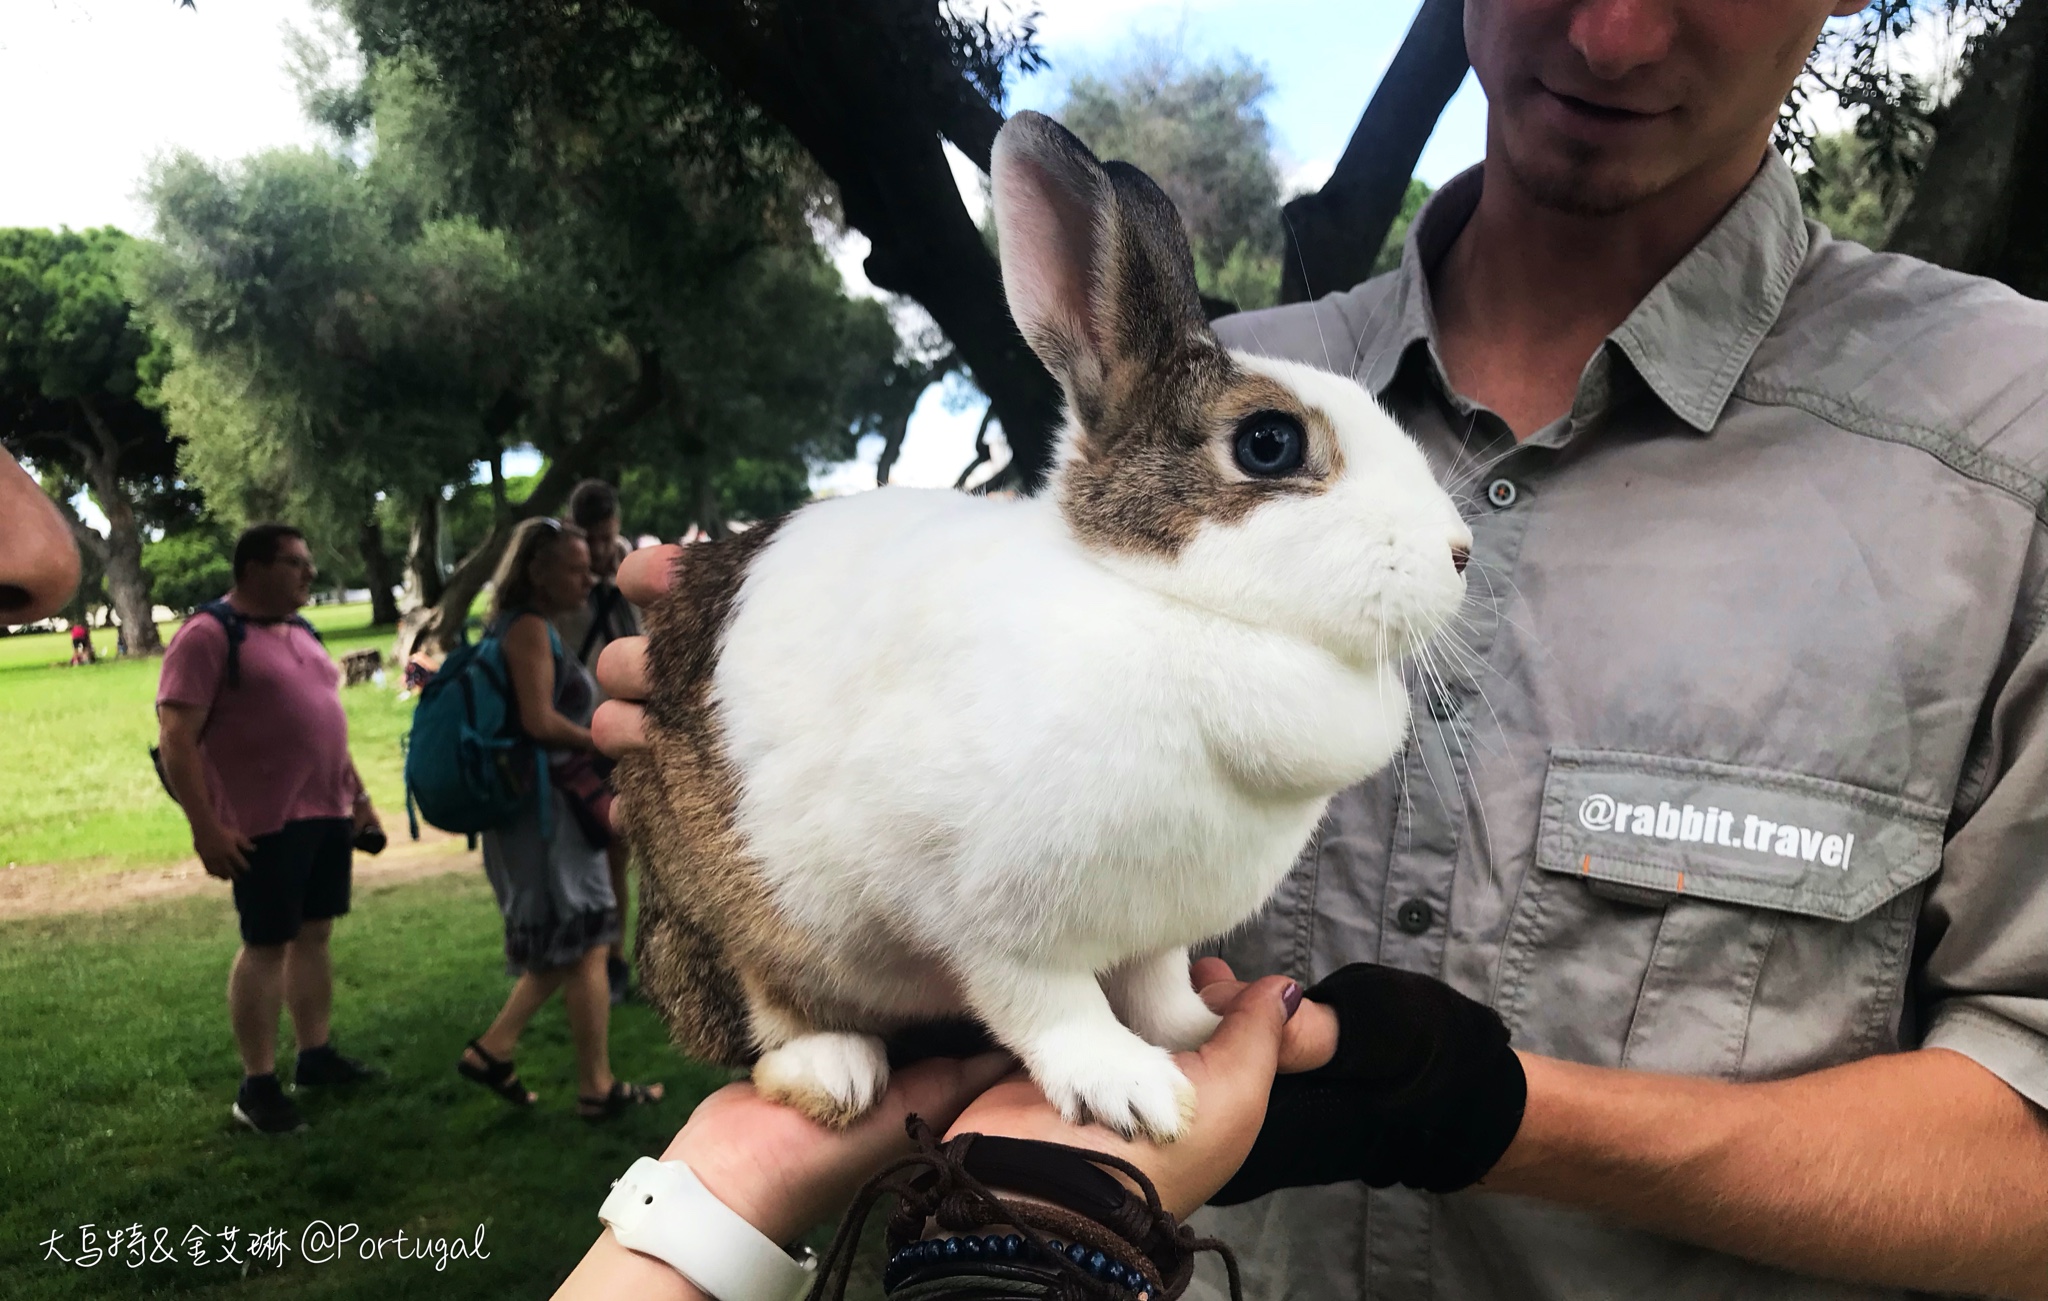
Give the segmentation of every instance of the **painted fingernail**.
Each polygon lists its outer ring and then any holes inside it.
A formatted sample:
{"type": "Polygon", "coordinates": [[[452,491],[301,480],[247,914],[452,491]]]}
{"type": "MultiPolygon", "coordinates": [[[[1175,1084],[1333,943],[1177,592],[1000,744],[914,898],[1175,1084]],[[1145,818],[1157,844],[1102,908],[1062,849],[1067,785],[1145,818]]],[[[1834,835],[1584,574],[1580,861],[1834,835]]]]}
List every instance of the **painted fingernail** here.
{"type": "Polygon", "coordinates": [[[1297,982],[1290,981],[1280,997],[1287,1018],[1291,1019],[1296,1012],[1303,998],[1304,991],[1297,982]]]}

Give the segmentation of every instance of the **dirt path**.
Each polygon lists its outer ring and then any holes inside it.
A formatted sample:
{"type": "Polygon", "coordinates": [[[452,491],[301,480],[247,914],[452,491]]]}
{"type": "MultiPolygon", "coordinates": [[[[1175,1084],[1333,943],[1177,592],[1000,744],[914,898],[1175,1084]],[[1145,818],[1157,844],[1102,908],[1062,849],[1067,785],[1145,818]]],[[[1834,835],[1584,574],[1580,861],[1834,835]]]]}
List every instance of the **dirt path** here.
{"type": "MultiPolygon", "coordinates": [[[[120,906],[181,897],[218,889],[225,897],[226,883],[207,876],[197,858],[169,866],[135,870],[98,871],[65,864],[0,867],[0,920],[104,910],[120,906]]],[[[453,871],[480,870],[478,856],[468,851],[464,838],[427,830],[419,844],[400,838],[379,856],[356,855],[353,868],[354,886],[398,884],[453,871]]]]}

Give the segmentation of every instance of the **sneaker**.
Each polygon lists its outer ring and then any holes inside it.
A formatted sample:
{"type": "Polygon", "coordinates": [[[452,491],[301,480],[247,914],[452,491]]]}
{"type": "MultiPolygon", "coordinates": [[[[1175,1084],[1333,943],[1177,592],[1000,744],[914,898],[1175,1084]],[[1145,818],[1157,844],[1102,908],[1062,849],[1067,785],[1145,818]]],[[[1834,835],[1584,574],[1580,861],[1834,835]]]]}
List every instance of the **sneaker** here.
{"type": "Polygon", "coordinates": [[[276,1135],[296,1133],[307,1129],[306,1122],[292,1102],[285,1094],[275,1074],[245,1077],[232,1108],[234,1119],[259,1134],[276,1135]]]}
{"type": "Polygon", "coordinates": [[[611,1004],[615,1006],[620,1005],[627,1001],[631,994],[630,967],[621,957],[611,956],[607,960],[607,970],[611,1004]]]}
{"type": "Polygon", "coordinates": [[[363,1062],[340,1054],[328,1044],[317,1048],[300,1052],[295,1065],[294,1084],[300,1087],[345,1086],[376,1078],[380,1072],[363,1062]]]}

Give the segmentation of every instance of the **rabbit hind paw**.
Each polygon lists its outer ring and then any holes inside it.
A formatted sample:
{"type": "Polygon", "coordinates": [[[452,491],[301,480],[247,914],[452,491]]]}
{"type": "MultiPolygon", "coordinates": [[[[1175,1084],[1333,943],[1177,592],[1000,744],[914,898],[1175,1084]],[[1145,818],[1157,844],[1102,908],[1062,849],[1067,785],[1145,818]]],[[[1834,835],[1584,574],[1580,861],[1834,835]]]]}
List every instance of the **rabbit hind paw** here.
{"type": "Polygon", "coordinates": [[[884,1043],[873,1035],[844,1032],[820,1032],[801,1035],[761,1055],[753,1069],[753,1084],[763,1096],[794,1108],[811,1119],[832,1129],[843,1129],[861,1118],[875,1105],[888,1085],[889,1071],[884,1043]]]}

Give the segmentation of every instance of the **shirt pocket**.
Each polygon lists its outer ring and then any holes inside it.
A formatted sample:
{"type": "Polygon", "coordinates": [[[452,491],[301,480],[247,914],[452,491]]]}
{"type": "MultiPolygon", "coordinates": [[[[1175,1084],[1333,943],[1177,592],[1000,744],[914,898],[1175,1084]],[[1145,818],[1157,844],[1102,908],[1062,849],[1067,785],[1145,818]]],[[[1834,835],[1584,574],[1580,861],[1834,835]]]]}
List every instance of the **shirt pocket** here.
{"type": "Polygon", "coordinates": [[[1945,811],[1841,782],[1792,773],[1624,752],[1556,749],[1548,767],[1533,865],[1522,883],[1504,941],[1495,1000],[1521,1048],[1592,1064],[1738,1079],[1766,1078],[1815,1069],[1895,1046],[1920,894],[1940,865],[1945,811]]]}

